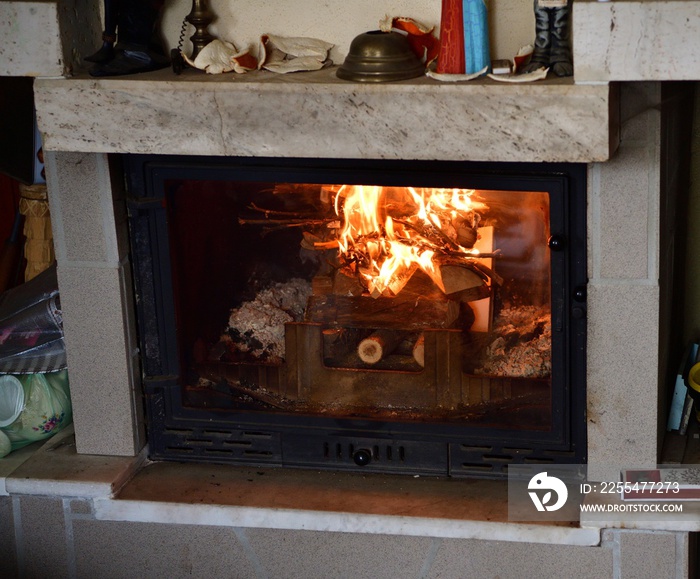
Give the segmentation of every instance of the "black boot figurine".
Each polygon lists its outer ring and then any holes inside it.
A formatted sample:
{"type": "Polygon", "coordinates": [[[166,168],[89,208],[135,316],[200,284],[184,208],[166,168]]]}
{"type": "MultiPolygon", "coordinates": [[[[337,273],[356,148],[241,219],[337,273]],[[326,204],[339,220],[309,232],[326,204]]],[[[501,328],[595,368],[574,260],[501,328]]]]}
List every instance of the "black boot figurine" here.
{"type": "Polygon", "coordinates": [[[115,55],[114,46],[117,38],[116,34],[119,11],[120,0],[104,0],[104,12],[105,16],[104,29],[102,36],[103,43],[101,47],[93,54],[84,58],[85,61],[96,63],[104,63],[113,59],[115,55]]]}
{"type": "Polygon", "coordinates": [[[550,26],[551,42],[550,65],[553,72],[560,77],[573,75],[573,60],[570,42],[570,10],[572,0],[567,0],[566,6],[556,9],[552,15],[550,26]]]}
{"type": "Polygon", "coordinates": [[[155,47],[153,41],[157,20],[164,0],[105,0],[106,14],[108,4],[112,7],[116,6],[117,18],[117,43],[114,47],[112,58],[97,63],[93,69],[89,71],[90,75],[95,77],[118,76],[150,71],[160,69],[169,66],[169,59],[163,53],[160,47],[155,47]]]}
{"type": "Polygon", "coordinates": [[[572,55],[570,45],[570,8],[572,0],[561,0],[557,6],[551,7],[541,6],[540,0],[534,0],[534,8],[536,28],[535,47],[529,63],[523,68],[522,72],[532,72],[540,68],[550,68],[558,76],[569,76],[573,75],[572,55]]]}
{"type": "Polygon", "coordinates": [[[522,72],[526,73],[533,72],[540,68],[549,66],[549,60],[551,49],[551,37],[549,27],[550,14],[546,8],[540,8],[538,0],[534,0],[535,27],[536,35],[533,53],[528,64],[522,68],[522,72]]]}

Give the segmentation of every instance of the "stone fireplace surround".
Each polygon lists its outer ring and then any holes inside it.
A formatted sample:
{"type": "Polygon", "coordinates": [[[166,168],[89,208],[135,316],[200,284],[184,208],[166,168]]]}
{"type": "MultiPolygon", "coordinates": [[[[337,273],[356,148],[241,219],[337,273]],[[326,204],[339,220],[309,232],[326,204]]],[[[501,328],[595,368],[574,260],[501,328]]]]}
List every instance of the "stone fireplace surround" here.
{"type": "MultiPolygon", "coordinates": [[[[576,57],[588,84],[557,80],[517,87],[482,80],[469,85],[439,85],[425,79],[380,86],[361,86],[335,81],[332,71],[282,78],[259,75],[220,79],[191,72],[176,79],[166,71],[127,79],[39,78],[35,83],[35,99],[44,142],[75,417],[75,449],[71,431],[59,435],[41,449],[15,456],[18,467],[3,482],[10,502],[0,502],[0,509],[14,521],[14,532],[0,531],[14,543],[16,567],[29,575],[54,551],[66,576],[120,576],[148,565],[148,548],[170,563],[170,575],[220,573],[231,564],[244,576],[386,576],[553,575],[565,568],[586,569],[591,576],[686,576],[700,519],[697,508],[674,521],[583,521],[581,528],[506,523],[502,489],[480,483],[270,472],[171,465],[142,469],[145,449],[122,182],[117,153],[435,159],[486,161],[563,161],[588,163],[588,457],[597,477],[605,481],[620,464],[653,465],[657,461],[664,423],[670,316],[675,190],[680,184],[673,163],[682,145],[671,138],[681,92],[650,63],[636,83],[622,83],[613,58],[600,69],[577,46],[576,57]],[[30,538],[48,520],[59,538],[40,544],[30,538]],[[189,545],[202,542],[226,550],[217,559],[189,545]],[[273,481],[245,492],[249,477],[260,480],[273,481]],[[138,471],[117,500],[112,496],[138,471]],[[124,563],[119,574],[107,561],[124,563]],[[317,553],[333,553],[333,562],[317,553]]],[[[575,38],[610,16],[595,3],[581,2],[575,38]]],[[[699,15],[698,3],[688,2],[685,9],[699,15]]]]}

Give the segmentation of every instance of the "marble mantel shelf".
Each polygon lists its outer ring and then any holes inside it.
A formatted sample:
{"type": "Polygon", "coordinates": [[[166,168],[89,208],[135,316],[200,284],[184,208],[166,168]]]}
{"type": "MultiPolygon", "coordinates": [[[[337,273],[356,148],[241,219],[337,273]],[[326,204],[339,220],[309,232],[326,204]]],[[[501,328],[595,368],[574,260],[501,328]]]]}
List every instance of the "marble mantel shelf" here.
{"type": "Polygon", "coordinates": [[[283,76],[265,72],[211,76],[192,69],[177,77],[169,69],[130,77],[95,79],[88,77],[36,79],[35,96],[39,125],[46,150],[98,153],[129,153],[186,155],[455,160],[514,162],[598,162],[610,159],[618,144],[617,90],[609,84],[577,85],[570,79],[556,79],[527,84],[501,83],[487,79],[463,83],[440,83],[425,77],[396,83],[362,84],[337,80],[334,69],[283,76]]]}

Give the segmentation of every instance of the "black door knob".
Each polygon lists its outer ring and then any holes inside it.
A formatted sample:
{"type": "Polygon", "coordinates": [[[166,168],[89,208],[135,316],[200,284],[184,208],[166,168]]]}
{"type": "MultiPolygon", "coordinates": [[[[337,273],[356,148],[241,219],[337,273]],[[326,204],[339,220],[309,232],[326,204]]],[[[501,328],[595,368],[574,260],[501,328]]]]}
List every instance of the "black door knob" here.
{"type": "Polygon", "coordinates": [[[353,461],[359,466],[365,466],[371,462],[372,456],[370,451],[365,449],[361,449],[354,452],[353,457],[353,461]]]}

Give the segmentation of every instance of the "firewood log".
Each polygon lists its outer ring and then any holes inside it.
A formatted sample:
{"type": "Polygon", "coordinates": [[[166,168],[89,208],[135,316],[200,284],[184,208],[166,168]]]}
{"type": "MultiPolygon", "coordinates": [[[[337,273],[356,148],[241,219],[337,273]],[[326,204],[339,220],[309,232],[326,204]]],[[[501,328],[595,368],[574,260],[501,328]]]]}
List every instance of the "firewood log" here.
{"type": "Polygon", "coordinates": [[[462,267],[455,265],[442,265],[440,269],[442,284],[441,289],[448,295],[468,289],[485,286],[484,279],[472,270],[466,267],[462,267]]]}
{"type": "Polygon", "coordinates": [[[312,280],[312,293],[315,295],[323,295],[332,293],[333,282],[330,276],[326,275],[316,275],[312,280]]]}
{"type": "Polygon", "coordinates": [[[412,330],[424,328],[453,328],[458,320],[460,309],[459,302],[445,298],[441,300],[414,299],[410,301],[399,299],[403,294],[395,298],[380,298],[327,295],[309,297],[305,321],[324,324],[329,327],[355,327],[412,330]]]}
{"type": "Polygon", "coordinates": [[[332,293],[337,295],[354,296],[360,296],[365,290],[357,276],[348,274],[341,270],[336,270],[333,280],[333,288],[332,293]]]}
{"type": "Polygon", "coordinates": [[[357,350],[358,355],[363,362],[367,364],[376,364],[391,353],[398,345],[402,340],[404,336],[403,332],[380,329],[374,332],[366,338],[360,341],[357,350]]]}
{"type": "Polygon", "coordinates": [[[367,336],[369,330],[353,328],[326,328],[322,330],[323,348],[323,354],[324,360],[331,360],[336,361],[344,359],[350,354],[356,351],[358,343],[362,338],[367,336]]]}
{"type": "Polygon", "coordinates": [[[421,333],[415,343],[412,350],[412,354],[413,358],[421,367],[425,367],[425,338],[423,333],[421,333]]]}

